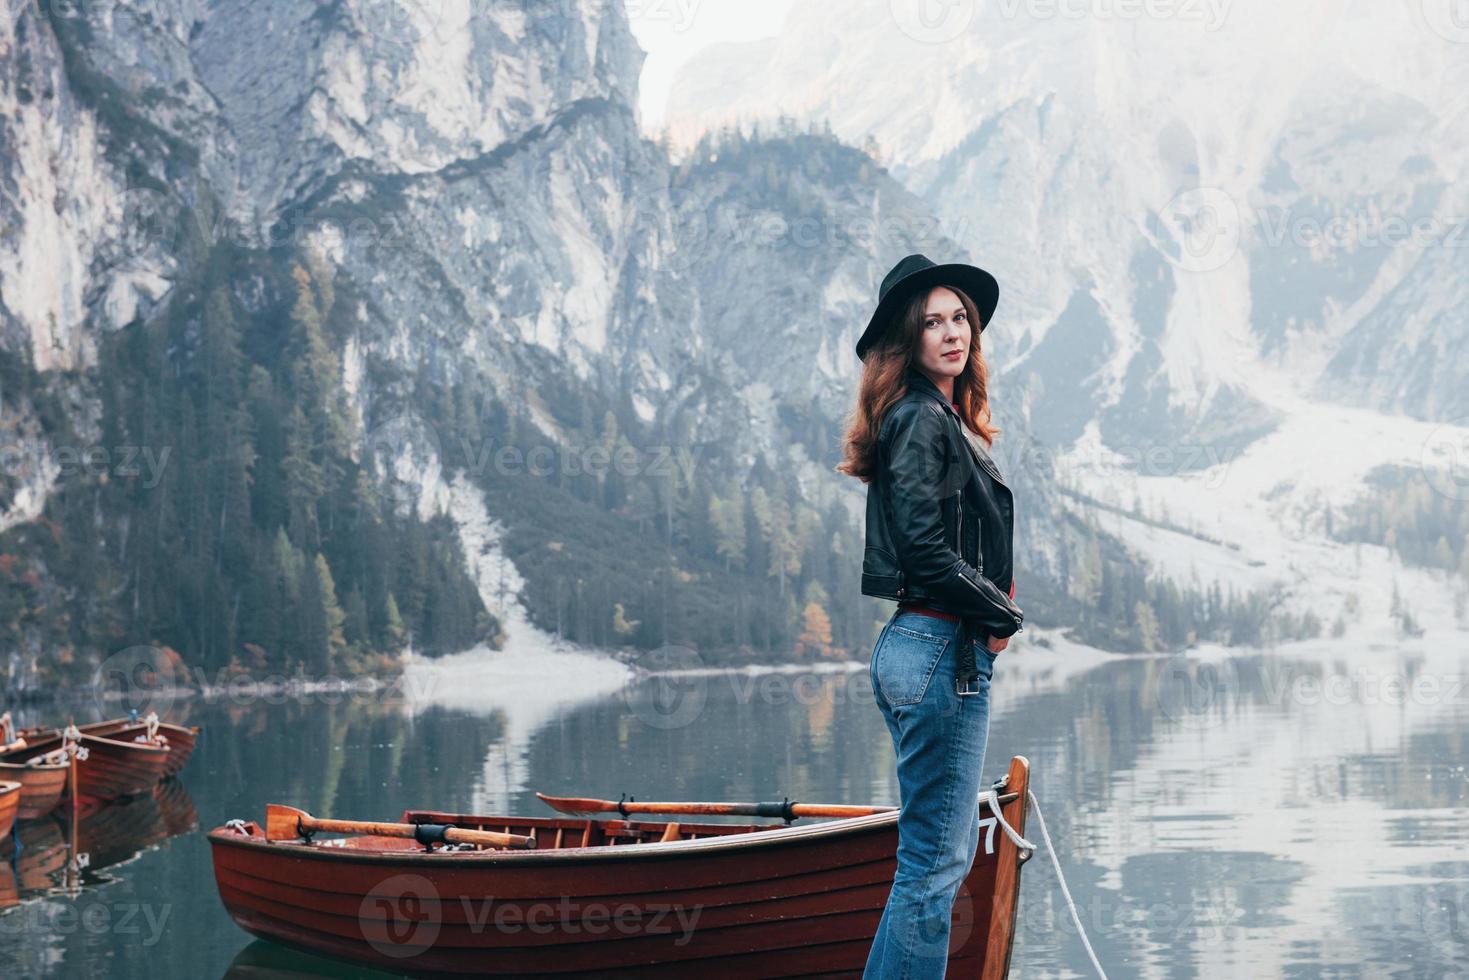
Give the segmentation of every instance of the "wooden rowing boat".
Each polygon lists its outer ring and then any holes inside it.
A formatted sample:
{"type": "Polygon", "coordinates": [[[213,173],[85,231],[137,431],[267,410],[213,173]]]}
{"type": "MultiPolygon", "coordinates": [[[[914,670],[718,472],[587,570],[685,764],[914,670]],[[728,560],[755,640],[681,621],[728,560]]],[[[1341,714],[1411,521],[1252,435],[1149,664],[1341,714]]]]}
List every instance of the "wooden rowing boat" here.
{"type": "MultiPolygon", "coordinates": [[[[170,751],[167,767],[167,775],[174,775],[181,770],[192,752],[201,729],[197,726],[187,726],[164,722],[159,722],[155,731],[169,747],[170,751]]],[[[149,732],[148,721],[129,717],[82,724],[77,726],[82,733],[124,741],[148,740],[149,732]]],[[[39,726],[21,730],[21,737],[33,739],[50,731],[39,726]]]]}
{"type": "MultiPolygon", "coordinates": [[[[157,731],[164,739],[169,748],[169,755],[165,769],[167,775],[176,775],[183,767],[193,750],[200,730],[199,726],[184,726],[164,722],[157,725],[157,731]]],[[[134,741],[141,737],[146,738],[148,731],[147,723],[127,718],[121,718],[77,726],[82,733],[126,741],[134,741]]]]}
{"type": "Polygon", "coordinates": [[[39,819],[55,808],[64,794],[68,768],[65,762],[47,762],[39,758],[33,758],[27,762],[0,762],[0,780],[19,782],[21,787],[17,818],[23,821],[39,819]]]}
{"type": "Polygon", "coordinates": [[[22,786],[19,782],[7,781],[0,781],[0,840],[8,836],[13,828],[16,821],[21,797],[22,786]]]}
{"type": "MultiPolygon", "coordinates": [[[[379,824],[355,836],[317,842],[310,832],[346,831],[353,823],[320,820],[290,808],[272,807],[266,826],[235,820],[208,833],[219,896],[234,921],[257,937],[414,976],[701,977],[860,976],[893,879],[897,841],[897,808],[807,825],[487,816],[408,810],[399,825],[379,824]],[[494,834],[510,842],[532,837],[534,848],[466,843],[438,846],[445,826],[494,834]],[[295,822],[282,840],[280,814],[295,822]]],[[[1031,855],[1002,833],[986,803],[979,852],[953,906],[949,973],[998,980],[1009,972],[1021,864],[1031,855]]],[[[1027,808],[1028,762],[1016,756],[998,799],[1002,818],[1022,836],[1027,808]]],[[[664,804],[708,811],[721,804],[664,804]]]]}
{"type": "MultiPolygon", "coordinates": [[[[0,761],[0,780],[18,782],[22,785],[17,814],[18,820],[33,820],[45,815],[57,805],[65,788],[68,767],[64,761],[50,761],[38,756],[27,761],[0,761]]],[[[0,760],[5,759],[12,752],[17,753],[28,745],[25,739],[16,737],[10,711],[0,713],[0,760]]]]}
{"type": "MultiPolygon", "coordinates": [[[[147,792],[166,775],[170,749],[165,745],[119,740],[83,733],[80,740],[88,755],[77,762],[78,802],[85,807],[147,792]]],[[[59,730],[51,730],[42,734],[26,737],[24,746],[0,753],[0,763],[25,764],[63,748],[63,733],[59,730]]],[[[69,798],[69,790],[64,787],[62,799],[69,798]]]]}

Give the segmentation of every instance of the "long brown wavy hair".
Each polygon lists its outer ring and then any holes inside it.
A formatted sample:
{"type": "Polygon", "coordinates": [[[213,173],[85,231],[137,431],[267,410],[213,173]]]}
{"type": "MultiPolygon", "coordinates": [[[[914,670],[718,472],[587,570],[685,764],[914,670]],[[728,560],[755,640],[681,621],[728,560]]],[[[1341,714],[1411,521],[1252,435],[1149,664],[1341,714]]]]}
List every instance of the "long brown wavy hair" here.
{"type": "MultiPolygon", "coordinates": [[[[844,459],[834,469],[868,483],[874,479],[878,463],[876,449],[878,433],[886,411],[907,392],[907,373],[910,366],[916,366],[920,336],[924,328],[928,290],[917,290],[895,315],[891,328],[868,350],[864,359],[856,406],[849,412],[844,440],[844,459]]],[[[972,329],[969,353],[964,370],[954,381],[954,398],[961,419],[991,447],[1001,429],[992,424],[987,395],[988,369],[982,353],[980,327],[972,329]]],[[[971,325],[981,325],[974,303],[960,288],[947,286],[959,297],[971,325]]]]}

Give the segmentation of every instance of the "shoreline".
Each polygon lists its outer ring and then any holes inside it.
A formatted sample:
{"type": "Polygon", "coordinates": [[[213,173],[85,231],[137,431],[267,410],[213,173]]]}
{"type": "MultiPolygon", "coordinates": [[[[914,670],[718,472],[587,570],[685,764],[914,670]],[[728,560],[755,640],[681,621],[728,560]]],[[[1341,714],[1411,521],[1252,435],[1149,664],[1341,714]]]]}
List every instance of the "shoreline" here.
{"type": "MultiPolygon", "coordinates": [[[[163,688],[146,692],[146,700],[163,708],[176,701],[241,702],[316,697],[328,703],[368,697],[388,703],[423,701],[427,681],[475,682],[511,686],[585,674],[589,687],[615,687],[655,676],[684,677],[851,674],[869,669],[868,660],[748,663],[744,664],[652,667],[640,662],[648,653],[633,656],[582,649],[557,649],[552,656],[517,659],[507,650],[473,649],[436,658],[413,658],[397,674],[346,679],[303,680],[277,675],[260,679],[163,688]]],[[[1215,642],[1201,643],[1180,651],[1106,651],[1069,641],[1058,632],[1047,631],[1017,650],[1001,653],[996,667],[1033,665],[1053,667],[1060,663],[1079,670],[1116,658],[1166,659],[1183,656],[1203,662],[1267,654],[1316,658],[1340,654],[1344,638],[1315,638],[1278,643],[1265,647],[1227,646],[1215,642]]],[[[94,707],[102,711],[137,694],[114,690],[100,691],[72,686],[60,690],[16,692],[4,695],[4,703],[14,708],[94,707]]],[[[1395,637],[1390,635],[1374,636],[1370,645],[1362,636],[1344,642],[1357,647],[1432,647],[1434,637],[1395,637]]]]}

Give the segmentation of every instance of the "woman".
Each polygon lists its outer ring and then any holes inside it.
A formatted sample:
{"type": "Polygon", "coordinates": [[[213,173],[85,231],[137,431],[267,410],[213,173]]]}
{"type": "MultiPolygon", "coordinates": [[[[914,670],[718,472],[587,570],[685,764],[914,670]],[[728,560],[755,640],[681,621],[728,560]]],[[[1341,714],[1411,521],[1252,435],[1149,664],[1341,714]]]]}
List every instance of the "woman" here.
{"type": "Polygon", "coordinates": [[[999,430],[991,424],[980,336],[997,303],[998,285],[986,271],[964,264],[937,265],[922,255],[909,255],[882,282],[877,307],[856,348],[864,368],[839,470],[869,484],[862,593],[899,600],[875,644],[870,667],[874,695],[895,744],[901,809],[895,879],[867,961],[864,978],[943,978],[950,944],[950,916],[958,888],[972,866],[979,839],[979,796],[988,731],[989,689],[995,659],[1022,625],[1023,613],[1013,601],[1013,498],[985,449],[999,430]]]}

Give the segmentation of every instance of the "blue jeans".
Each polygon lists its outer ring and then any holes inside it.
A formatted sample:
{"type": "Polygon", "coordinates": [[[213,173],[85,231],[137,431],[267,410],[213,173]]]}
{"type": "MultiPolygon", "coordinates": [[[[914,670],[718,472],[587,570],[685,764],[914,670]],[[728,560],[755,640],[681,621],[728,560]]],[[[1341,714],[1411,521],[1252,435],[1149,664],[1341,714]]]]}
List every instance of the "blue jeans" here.
{"type": "Polygon", "coordinates": [[[895,745],[900,796],[899,837],[895,878],[863,974],[864,980],[912,980],[944,977],[947,963],[952,911],[957,892],[971,869],[979,841],[979,797],[989,724],[989,688],[997,655],[989,652],[983,635],[974,639],[979,677],[968,688],[973,694],[958,695],[955,688],[957,622],[896,609],[876,641],[870,667],[873,692],[895,745]]]}

